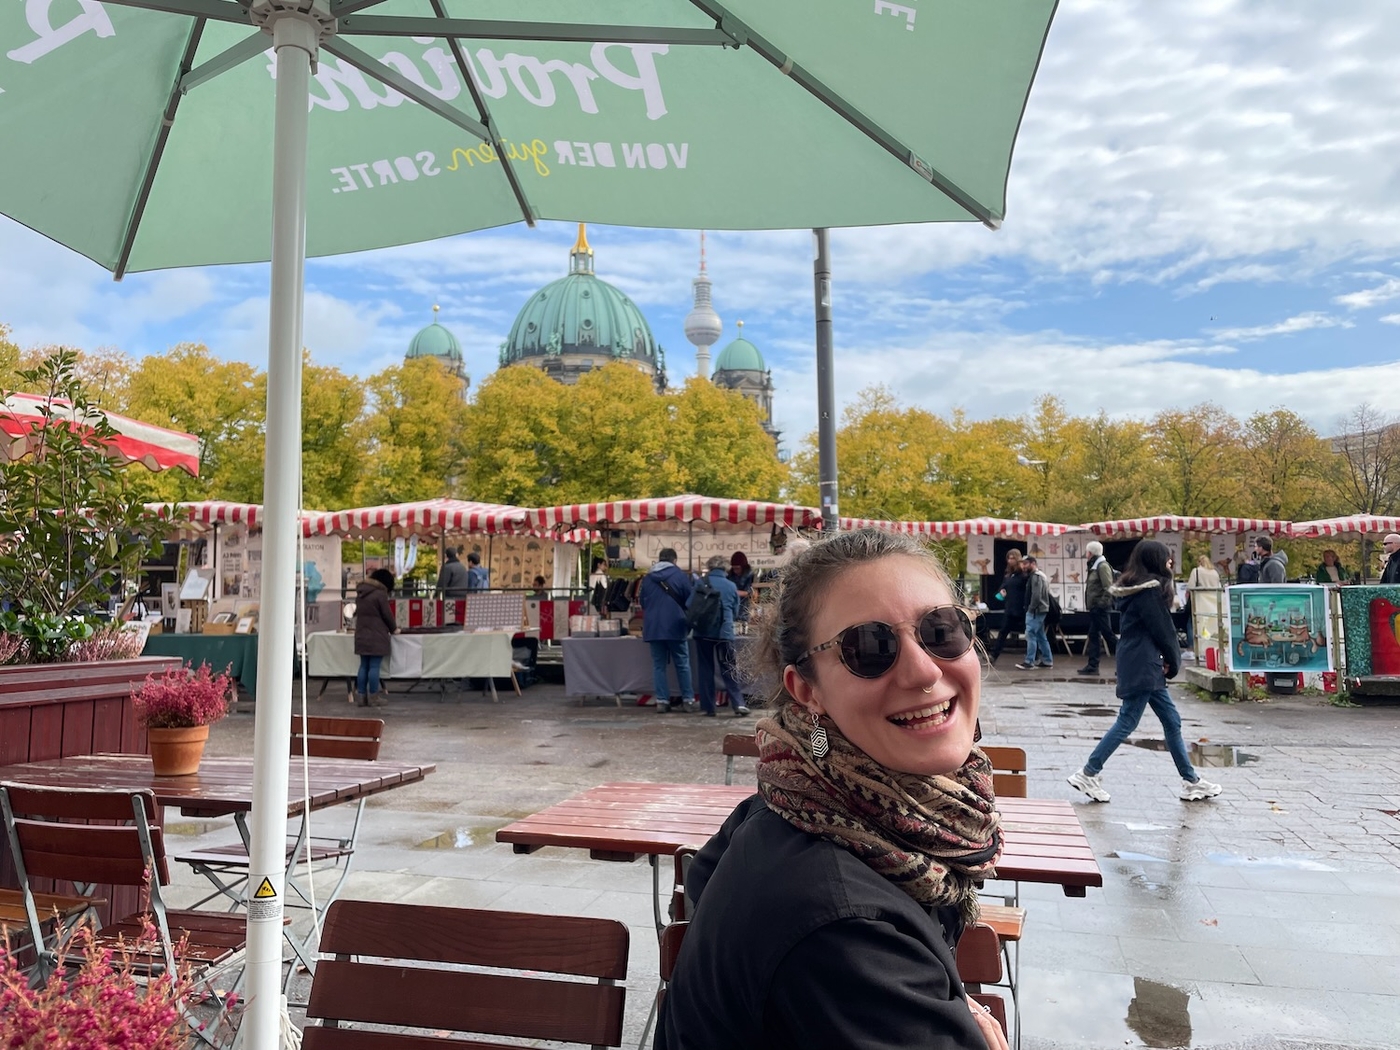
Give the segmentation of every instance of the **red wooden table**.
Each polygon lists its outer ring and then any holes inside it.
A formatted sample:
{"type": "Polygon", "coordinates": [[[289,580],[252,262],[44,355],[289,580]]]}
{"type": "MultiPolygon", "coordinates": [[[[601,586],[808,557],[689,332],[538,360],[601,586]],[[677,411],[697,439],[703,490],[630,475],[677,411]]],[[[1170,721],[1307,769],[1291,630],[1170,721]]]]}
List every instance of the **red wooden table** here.
{"type": "MultiPolygon", "coordinates": [[[[672,855],[683,844],[701,845],[717,831],[735,807],[754,792],[749,787],[669,783],[608,783],[591,789],[498,830],[496,840],[512,844],[516,853],[529,853],[545,845],[587,849],[594,859],[628,861],[644,855],[652,859],[654,882],[658,877],[655,857],[672,855]]],[[[998,800],[1004,831],[1004,853],[996,868],[998,879],[1060,885],[1067,896],[1084,896],[1087,887],[1102,887],[1102,875],[1073,807],[1066,801],[1007,798],[998,800]]]]}

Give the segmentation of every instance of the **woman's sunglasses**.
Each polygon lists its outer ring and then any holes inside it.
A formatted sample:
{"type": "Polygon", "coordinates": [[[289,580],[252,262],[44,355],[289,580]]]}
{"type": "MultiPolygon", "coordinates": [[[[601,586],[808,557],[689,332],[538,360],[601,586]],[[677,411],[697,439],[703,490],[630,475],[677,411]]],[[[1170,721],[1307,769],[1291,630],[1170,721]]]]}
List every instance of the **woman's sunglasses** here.
{"type": "MultiPolygon", "coordinates": [[[[901,642],[896,628],[902,626],[873,621],[850,626],[835,638],[803,653],[796,662],[801,663],[827,649],[838,648],[841,662],[854,676],[874,680],[889,671],[897,662],[901,642]]],[[[920,645],[929,656],[941,660],[956,660],[971,648],[975,628],[968,613],[963,607],[949,605],[932,608],[916,621],[914,633],[920,645]]]]}

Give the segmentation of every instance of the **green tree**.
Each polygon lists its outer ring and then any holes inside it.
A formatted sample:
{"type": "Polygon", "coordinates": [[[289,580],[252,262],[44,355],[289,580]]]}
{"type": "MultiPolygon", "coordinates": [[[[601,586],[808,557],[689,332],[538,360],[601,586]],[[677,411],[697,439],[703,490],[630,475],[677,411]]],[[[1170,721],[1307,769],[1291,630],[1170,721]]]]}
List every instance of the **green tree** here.
{"type": "Polygon", "coordinates": [[[462,435],[463,462],[462,490],[476,500],[528,506],[553,503],[561,476],[560,422],[570,390],[533,367],[503,367],[486,378],[475,392],[465,416],[462,435]]]}
{"type": "Polygon", "coordinates": [[[453,494],[463,468],[463,435],[467,412],[462,380],[431,358],[417,358],[389,367],[371,377],[364,383],[369,395],[369,411],[358,431],[366,463],[355,492],[360,504],[396,503],[440,497],[453,494]]]}
{"type": "Polygon", "coordinates": [[[675,422],[666,402],[656,394],[650,377],[626,362],[613,362],[582,376],[566,393],[560,421],[560,478],[556,491],[558,503],[653,497],[678,494],[683,475],[678,459],[679,448],[671,430],[675,422]]]}
{"type": "Polygon", "coordinates": [[[675,444],[682,491],[720,498],[776,500],[787,480],[787,468],[777,458],[775,441],[763,428],[759,406],[736,391],[719,388],[707,380],[692,376],[681,390],[668,393],[664,399],[671,421],[670,430],[675,444]]]}
{"type": "Polygon", "coordinates": [[[302,409],[303,503],[308,508],[337,509],[351,506],[364,468],[357,432],[364,414],[365,396],[361,381],[333,367],[313,365],[309,353],[304,356],[302,409]]]}
{"type": "Polygon", "coordinates": [[[1112,420],[1102,409],[1096,417],[1075,420],[1074,443],[1066,460],[1063,496],[1054,506],[1060,521],[1075,523],[1116,519],[1152,513],[1164,498],[1160,473],[1156,468],[1145,424],[1137,420],[1112,420]]]}
{"type": "Polygon", "coordinates": [[[1241,506],[1245,488],[1239,421],[1218,406],[1206,403],[1184,410],[1168,410],[1155,415],[1149,427],[1149,441],[1163,484],[1166,505],[1161,511],[1185,515],[1227,515],[1241,506]]]}
{"type": "Polygon", "coordinates": [[[1289,409],[1276,408],[1251,415],[1242,428],[1248,483],[1243,494],[1248,503],[1241,508],[1262,517],[1287,520],[1304,520],[1321,510],[1322,478],[1329,464],[1330,455],[1327,446],[1301,416],[1289,409]]]}

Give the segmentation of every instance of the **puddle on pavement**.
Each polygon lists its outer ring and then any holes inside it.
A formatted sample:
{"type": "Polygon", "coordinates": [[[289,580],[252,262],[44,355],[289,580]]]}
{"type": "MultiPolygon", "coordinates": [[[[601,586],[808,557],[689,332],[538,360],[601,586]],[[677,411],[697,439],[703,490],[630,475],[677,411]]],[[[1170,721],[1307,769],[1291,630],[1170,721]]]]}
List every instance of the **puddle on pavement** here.
{"type": "Polygon", "coordinates": [[[1194,1039],[1205,1043],[1207,1035],[1193,1019],[1190,1009],[1200,1001],[1182,988],[1144,978],[1113,974],[1095,974],[1093,981],[1084,981],[1081,975],[1043,972],[1024,976],[1022,1014],[1027,1029],[1057,1041],[1054,1045],[1137,1045],[1153,1048],[1192,1047],[1194,1039]]]}
{"type": "Polygon", "coordinates": [[[473,844],[472,830],[468,828],[456,828],[445,832],[416,844],[415,848],[422,849],[463,849],[470,848],[473,844]]]}
{"type": "Polygon", "coordinates": [[[1244,856],[1218,852],[1205,854],[1205,859],[1212,863],[1229,866],[1267,867],[1306,871],[1333,872],[1341,869],[1310,858],[1277,856],[1271,857],[1244,856]]]}
{"type": "Polygon", "coordinates": [[[1134,977],[1134,995],[1127,1008],[1126,1024],[1149,1047],[1185,1047],[1191,1045],[1192,1027],[1189,1006],[1191,996],[1180,988],[1142,978],[1134,977]]]}
{"type": "Polygon", "coordinates": [[[1147,854],[1128,851],[1116,851],[1106,854],[1107,857],[1131,861],[1165,863],[1172,863],[1167,859],[1147,854]]]}
{"type": "MultiPolygon", "coordinates": [[[[1192,764],[1198,767],[1224,767],[1249,765],[1259,761],[1259,755],[1245,752],[1233,745],[1193,742],[1189,742],[1187,748],[1192,764]]],[[[1168,749],[1165,740],[1156,738],[1147,738],[1132,741],[1133,746],[1148,750],[1164,752],[1168,749]]]]}

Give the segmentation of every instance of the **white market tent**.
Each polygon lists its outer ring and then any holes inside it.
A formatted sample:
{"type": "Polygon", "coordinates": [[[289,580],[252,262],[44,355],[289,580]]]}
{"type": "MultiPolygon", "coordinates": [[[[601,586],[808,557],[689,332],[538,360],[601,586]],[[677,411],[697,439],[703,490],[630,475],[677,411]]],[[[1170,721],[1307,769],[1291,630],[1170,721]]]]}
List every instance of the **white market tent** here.
{"type": "Polygon", "coordinates": [[[1289,521],[1238,517],[1159,515],[1146,517],[1095,522],[1082,525],[1077,527],[1100,536],[1125,538],[1150,536],[1158,533],[1187,532],[1222,534],[1260,533],[1286,536],[1294,534],[1294,526],[1289,521]]]}
{"type": "Polygon", "coordinates": [[[979,518],[950,521],[896,521],[848,518],[842,518],[839,523],[842,530],[870,528],[916,536],[926,536],[938,538],[960,538],[970,536],[992,536],[1014,538],[1061,535],[1078,530],[1083,527],[1054,523],[980,517],[979,518]]]}
{"type": "Polygon", "coordinates": [[[529,510],[528,519],[531,528],[540,531],[554,531],[582,526],[671,523],[702,523],[714,525],[774,525],[795,529],[820,529],[822,512],[816,508],[759,501],[722,499],[686,494],[675,496],[649,499],[564,505],[529,510]]]}
{"type": "Polygon", "coordinates": [[[1400,533],[1400,517],[1360,514],[1295,523],[1292,527],[1292,535],[1301,538],[1315,538],[1339,536],[1351,537],[1393,533],[1400,533]]]}

